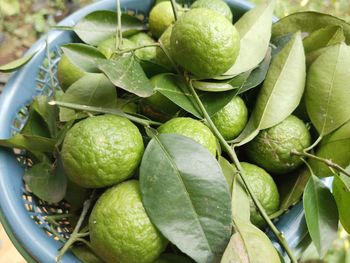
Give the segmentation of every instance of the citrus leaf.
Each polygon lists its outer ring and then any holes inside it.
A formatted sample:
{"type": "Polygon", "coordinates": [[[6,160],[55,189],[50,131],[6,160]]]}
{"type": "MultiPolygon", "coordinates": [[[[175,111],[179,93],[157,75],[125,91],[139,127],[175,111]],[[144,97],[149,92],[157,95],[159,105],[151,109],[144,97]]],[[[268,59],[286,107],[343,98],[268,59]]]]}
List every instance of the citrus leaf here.
{"type": "Polygon", "coordinates": [[[26,55],[14,61],[11,61],[10,63],[3,65],[0,66],[0,72],[8,73],[16,70],[23,66],[31,60],[32,58],[37,52],[34,52],[34,53],[26,55]]]}
{"type": "MultiPolygon", "coordinates": [[[[350,178],[342,174],[338,175],[340,176],[336,175],[334,178],[333,185],[333,195],[337,204],[339,215],[340,221],[345,230],[349,233],[350,233],[350,212],[349,208],[350,198],[350,178]]],[[[349,166],[346,171],[350,171],[349,166]]]]}
{"type": "Polygon", "coordinates": [[[8,139],[0,139],[0,146],[11,148],[17,148],[27,150],[31,152],[53,153],[55,145],[55,141],[56,140],[43,137],[31,135],[17,134],[14,135],[14,136],[8,139]]]}
{"type": "Polygon", "coordinates": [[[221,92],[230,90],[238,88],[233,86],[228,83],[224,82],[218,82],[200,81],[194,81],[193,84],[194,87],[199,90],[211,92],[221,92]]]}
{"type": "Polygon", "coordinates": [[[312,174],[307,184],[304,192],[303,201],[305,212],[305,216],[308,229],[313,242],[315,245],[320,256],[323,257],[330,247],[337,236],[338,224],[338,213],[336,204],[333,196],[330,191],[319,178],[312,174]]]}
{"type": "Polygon", "coordinates": [[[322,28],[314,32],[307,37],[303,39],[303,42],[305,53],[308,53],[316,50],[321,48],[337,44],[339,44],[345,40],[344,32],[342,27],[338,26],[327,26],[329,27],[322,28]]]}
{"type": "MultiPolygon", "coordinates": [[[[115,107],[117,100],[117,95],[115,86],[111,83],[109,79],[103,74],[88,73],[84,76],[72,84],[62,96],[59,101],[67,102],[84,105],[100,107],[111,108],[115,107]]],[[[80,118],[87,115],[83,113],[77,113],[73,110],[65,108],[60,108],[60,121],[65,122],[73,119],[80,118]]]]}
{"type": "Polygon", "coordinates": [[[218,161],[221,168],[224,176],[225,176],[230,192],[232,192],[232,187],[234,176],[234,175],[236,171],[232,165],[231,165],[227,159],[221,156],[219,156],[218,161]]]}
{"type": "Polygon", "coordinates": [[[238,21],[235,26],[238,31],[241,38],[240,45],[240,52],[235,64],[223,75],[237,75],[252,69],[256,67],[264,58],[269,46],[271,35],[272,20],[275,3],[275,1],[271,1],[267,4],[263,4],[252,9],[243,15],[238,21]]]}
{"type": "Polygon", "coordinates": [[[258,134],[259,130],[266,129],[278,124],[291,114],[296,109],[300,102],[304,90],[306,70],[305,67],[305,57],[300,32],[297,32],[292,38],[276,56],[272,62],[263,85],[259,93],[254,109],[246,127],[237,139],[233,140],[238,146],[243,145],[251,140],[258,134]]]}
{"type": "Polygon", "coordinates": [[[56,203],[60,201],[64,198],[66,192],[67,180],[62,167],[59,163],[58,167],[54,167],[46,158],[40,163],[36,164],[25,171],[24,180],[27,185],[32,192],[41,199],[48,202],[52,203],[56,203]]]}
{"type": "Polygon", "coordinates": [[[232,215],[234,219],[238,219],[246,222],[250,222],[250,199],[243,182],[236,170],[235,172],[232,185],[232,204],[231,202],[232,208],[232,215]]]}
{"type": "Polygon", "coordinates": [[[305,96],[306,107],[312,123],[320,135],[321,136],[327,135],[338,128],[350,119],[350,108],[347,103],[350,99],[350,89],[343,87],[347,87],[350,81],[350,73],[349,69],[350,65],[350,47],[344,44],[341,44],[330,47],[326,52],[316,59],[310,67],[308,74],[305,96]]]}
{"type": "MultiPolygon", "coordinates": [[[[117,16],[115,11],[110,11],[104,10],[102,11],[96,11],[89,14],[79,21],[74,27],[75,32],[85,43],[96,46],[107,38],[111,37],[116,34],[117,26],[117,16]]],[[[121,21],[123,36],[126,37],[136,33],[140,31],[146,30],[146,25],[139,20],[135,17],[127,14],[122,14],[121,21]]]]}
{"type": "MultiPolygon", "coordinates": [[[[331,160],[339,165],[344,168],[350,164],[350,158],[349,154],[350,150],[350,121],[345,124],[338,129],[324,138],[321,142],[319,147],[316,152],[316,155],[323,158],[331,160]]],[[[318,161],[314,160],[309,160],[309,163],[314,172],[320,177],[326,177],[334,175],[327,165],[318,161]]]]}
{"type": "MultiPolygon", "coordinates": [[[[99,50],[91,46],[79,43],[69,43],[71,44],[66,44],[61,46],[61,48],[65,55],[67,56],[71,63],[72,63],[84,71],[92,73],[98,73],[101,71],[97,68],[96,63],[96,59],[106,58],[105,57],[99,50]]],[[[65,74],[69,74],[69,71],[68,73],[65,74]]]]}
{"type": "Polygon", "coordinates": [[[339,26],[343,28],[346,39],[346,43],[350,44],[350,24],[343,20],[339,18],[327,14],[310,11],[306,11],[304,12],[300,12],[294,13],[281,19],[273,25],[272,30],[272,38],[275,38],[279,36],[298,31],[304,32],[311,33],[319,29],[328,27],[329,26],[339,26]]]}
{"type": "Polygon", "coordinates": [[[153,87],[149,80],[146,76],[142,68],[137,60],[133,54],[127,54],[123,56],[120,56],[114,60],[100,59],[96,60],[96,65],[109,79],[114,85],[118,87],[136,95],[140,97],[150,97],[153,93],[153,87]]]}
{"type": "Polygon", "coordinates": [[[146,148],[140,167],[140,185],[144,207],[151,220],[165,237],[174,244],[182,251],[199,263],[214,262],[220,258],[231,236],[231,218],[230,195],[226,181],[218,163],[208,150],[191,139],[183,136],[172,134],[162,134],[153,138],[146,148]],[[163,190],[166,185],[168,190],[163,190]]]}
{"type": "Polygon", "coordinates": [[[235,225],[236,233],[232,236],[223,256],[220,263],[256,263],[267,262],[266,259],[270,263],[281,263],[280,259],[276,250],[267,236],[259,229],[253,225],[245,221],[239,220],[235,220],[235,225]]]}

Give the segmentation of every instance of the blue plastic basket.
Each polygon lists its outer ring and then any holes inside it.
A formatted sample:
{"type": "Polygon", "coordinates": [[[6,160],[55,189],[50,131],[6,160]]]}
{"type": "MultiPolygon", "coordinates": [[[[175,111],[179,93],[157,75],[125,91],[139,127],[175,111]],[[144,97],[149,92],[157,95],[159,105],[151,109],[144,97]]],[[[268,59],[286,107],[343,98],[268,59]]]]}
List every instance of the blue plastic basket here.
{"type": "MultiPolygon", "coordinates": [[[[59,204],[49,204],[38,199],[27,190],[23,182],[25,163],[19,163],[19,156],[12,151],[0,148],[0,219],[7,233],[14,244],[28,262],[54,262],[62,243],[52,233],[53,229],[63,238],[69,237],[69,222],[61,221],[59,226],[52,225],[45,220],[45,216],[56,212],[64,213],[67,209],[67,205],[63,202],[59,204]]],[[[22,128],[26,120],[28,113],[26,105],[32,101],[34,97],[40,94],[48,94],[52,93],[50,86],[50,79],[47,68],[42,65],[46,55],[45,36],[35,44],[27,53],[38,52],[28,64],[20,70],[13,74],[0,97],[0,138],[8,138],[22,128]]],[[[277,227],[283,232],[289,244],[297,253],[303,250],[309,242],[302,205],[300,202],[276,221],[277,227]]],[[[51,31],[48,36],[48,40],[52,55],[52,71],[56,73],[56,66],[60,56],[59,45],[73,41],[74,33],[66,31],[51,31]]],[[[115,9],[115,0],[103,0],[86,7],[63,20],[59,25],[72,26],[87,14],[97,10],[115,9]]],[[[153,4],[154,0],[121,0],[122,9],[137,15],[141,15],[145,17],[153,4]]],[[[253,6],[244,1],[227,0],[234,11],[235,18],[239,17],[253,6]]],[[[62,262],[67,263],[80,262],[73,254],[68,253],[63,257],[62,262]]],[[[271,234],[269,234],[277,249],[283,253],[280,247],[271,234]]],[[[56,77],[53,82],[58,86],[56,77]]]]}

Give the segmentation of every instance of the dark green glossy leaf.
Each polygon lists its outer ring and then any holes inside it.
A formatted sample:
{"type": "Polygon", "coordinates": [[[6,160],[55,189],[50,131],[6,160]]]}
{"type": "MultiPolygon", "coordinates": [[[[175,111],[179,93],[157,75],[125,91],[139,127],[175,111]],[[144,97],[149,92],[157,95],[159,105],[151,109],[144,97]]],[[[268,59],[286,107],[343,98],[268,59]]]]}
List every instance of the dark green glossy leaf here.
{"type": "Polygon", "coordinates": [[[70,62],[77,66],[84,71],[92,73],[99,73],[100,71],[96,65],[96,59],[106,58],[105,57],[99,50],[91,46],[83,44],[77,43],[69,43],[71,44],[66,44],[61,46],[61,48],[64,53],[68,58],[70,62]]]}
{"type": "Polygon", "coordinates": [[[344,44],[340,44],[331,47],[323,54],[316,59],[309,69],[306,86],[305,99],[307,110],[313,125],[321,136],[327,135],[338,128],[350,119],[350,108],[348,103],[350,100],[350,89],[346,88],[350,82],[350,76],[349,72],[350,62],[350,47],[344,44]]]}
{"type": "Polygon", "coordinates": [[[52,153],[54,149],[56,140],[38,136],[31,135],[17,134],[12,137],[8,139],[0,139],[0,146],[11,148],[17,148],[27,150],[31,152],[41,152],[52,153]]]}
{"type": "Polygon", "coordinates": [[[137,60],[133,54],[127,54],[123,56],[120,56],[114,60],[100,59],[95,62],[97,66],[110,80],[114,85],[131,93],[135,94],[140,97],[150,97],[153,93],[153,87],[149,80],[146,76],[142,68],[137,60]]]}
{"type": "MultiPolygon", "coordinates": [[[[323,158],[331,160],[344,168],[350,164],[350,154],[349,156],[350,148],[350,121],[344,125],[334,132],[325,137],[321,142],[319,147],[316,152],[316,155],[323,158]]],[[[309,160],[310,165],[317,176],[322,177],[327,177],[333,175],[332,171],[328,168],[328,166],[318,161],[314,160],[309,160]]]]}
{"type": "Polygon", "coordinates": [[[319,29],[328,27],[329,26],[339,26],[343,28],[347,43],[350,44],[350,24],[343,20],[339,18],[326,14],[310,11],[304,12],[298,12],[290,15],[281,19],[273,25],[272,32],[272,36],[273,38],[290,33],[293,33],[297,31],[311,33],[319,29]]]}
{"type": "Polygon", "coordinates": [[[11,61],[10,63],[3,65],[0,66],[0,72],[8,73],[16,70],[23,66],[30,61],[32,57],[37,53],[35,52],[36,53],[29,54],[22,57],[14,61],[11,61]]]}
{"type": "Polygon", "coordinates": [[[68,179],[67,180],[67,187],[66,192],[64,198],[69,204],[70,208],[69,207],[70,212],[78,211],[82,208],[84,203],[89,197],[90,190],[88,189],[83,188],[68,179]]]}
{"type": "MultiPolygon", "coordinates": [[[[334,178],[333,185],[333,195],[336,201],[339,213],[339,215],[340,221],[345,230],[349,233],[350,233],[350,211],[349,207],[350,201],[350,178],[345,175],[341,174],[338,176],[337,174],[334,178]]],[[[346,171],[350,171],[350,167],[348,167],[346,171]]]]}
{"type": "Polygon", "coordinates": [[[245,221],[239,220],[235,220],[236,233],[232,236],[230,241],[220,262],[221,263],[261,263],[265,262],[274,263],[281,263],[280,259],[276,250],[267,236],[259,229],[253,225],[245,221]]]}
{"type": "Polygon", "coordinates": [[[231,216],[230,195],[226,181],[218,163],[208,150],[191,139],[186,137],[173,134],[162,134],[153,138],[146,148],[140,167],[140,184],[144,207],[152,221],[167,239],[173,243],[182,251],[199,263],[214,262],[220,258],[231,236],[231,216]]]}
{"type": "Polygon", "coordinates": [[[316,247],[320,256],[323,257],[330,247],[337,236],[338,224],[338,212],[336,203],[333,196],[330,191],[322,182],[319,178],[314,175],[311,175],[304,192],[303,201],[307,226],[312,240],[316,247]]]}
{"type": "Polygon", "coordinates": [[[305,64],[305,56],[300,33],[301,32],[295,34],[288,44],[279,52],[273,60],[267,74],[266,78],[258,96],[254,109],[246,127],[234,142],[239,146],[248,142],[254,138],[260,130],[269,128],[281,122],[294,111],[300,102],[304,90],[306,73],[305,64]]]}
{"type": "Polygon", "coordinates": [[[316,50],[321,48],[337,44],[339,44],[345,40],[344,32],[341,26],[329,26],[328,27],[322,28],[314,32],[307,37],[303,39],[303,43],[305,51],[305,53],[308,53],[316,50]]]}
{"type": "MultiPolygon", "coordinates": [[[[96,46],[103,41],[108,38],[116,34],[117,26],[117,16],[115,11],[110,11],[105,10],[101,11],[96,11],[89,14],[82,19],[74,26],[74,30],[77,34],[85,43],[96,46]]],[[[122,14],[121,20],[123,36],[126,37],[146,29],[146,25],[136,18],[127,14],[122,14]]]]}
{"type": "Polygon", "coordinates": [[[230,70],[229,70],[223,75],[232,75],[234,76],[252,69],[256,67],[264,58],[270,43],[273,12],[274,11],[275,1],[271,1],[267,4],[263,4],[252,9],[243,15],[238,21],[235,26],[241,38],[240,43],[240,53],[235,63],[230,70]]]}
{"type": "Polygon", "coordinates": [[[60,201],[64,198],[66,192],[67,180],[62,167],[59,163],[57,167],[55,165],[50,163],[46,158],[40,163],[36,164],[33,166],[27,169],[24,176],[24,180],[31,191],[42,200],[52,203],[56,203],[60,201]]]}
{"type": "MultiPolygon", "coordinates": [[[[116,88],[104,74],[97,74],[91,73],[84,76],[71,85],[60,99],[61,101],[91,106],[111,108],[115,107],[117,100],[116,88]]],[[[73,119],[80,118],[87,115],[83,113],[77,113],[73,110],[62,108],[60,110],[60,121],[66,122],[73,119]]]]}
{"type": "Polygon", "coordinates": [[[258,86],[265,80],[270,64],[271,60],[271,49],[269,49],[267,53],[265,58],[259,66],[252,71],[240,87],[236,90],[235,95],[235,96],[241,94],[258,86]]]}

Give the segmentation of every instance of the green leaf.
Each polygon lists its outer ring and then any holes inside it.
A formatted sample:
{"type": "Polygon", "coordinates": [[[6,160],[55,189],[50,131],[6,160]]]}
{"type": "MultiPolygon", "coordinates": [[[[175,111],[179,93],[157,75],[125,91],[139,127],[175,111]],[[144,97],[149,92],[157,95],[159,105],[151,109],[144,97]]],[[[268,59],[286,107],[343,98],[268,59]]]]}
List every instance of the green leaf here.
{"type": "MultiPolygon", "coordinates": [[[[339,215],[340,221],[345,230],[349,233],[350,233],[350,211],[349,207],[350,201],[350,178],[345,175],[341,174],[338,176],[337,174],[334,178],[333,185],[333,195],[337,204],[339,215]]],[[[350,165],[347,169],[347,171],[350,171],[350,165]]]]}
{"type": "Polygon", "coordinates": [[[338,213],[336,204],[333,196],[330,191],[322,182],[319,178],[312,174],[307,184],[304,192],[303,201],[305,212],[305,216],[308,229],[313,242],[315,245],[320,256],[323,257],[326,253],[332,244],[332,243],[337,236],[338,224],[338,213]]]}
{"type": "Polygon", "coordinates": [[[220,263],[258,263],[262,262],[277,263],[281,263],[280,259],[276,250],[267,236],[259,229],[253,225],[245,221],[239,220],[235,220],[236,233],[232,236],[230,241],[225,251],[220,263]]]}
{"type": "Polygon", "coordinates": [[[228,160],[221,156],[219,156],[218,161],[221,168],[224,176],[225,176],[230,192],[232,192],[232,187],[234,176],[234,175],[236,171],[232,165],[230,164],[228,160]]]}
{"type": "Polygon", "coordinates": [[[238,21],[235,26],[238,31],[241,38],[240,45],[240,53],[234,65],[223,75],[237,75],[252,69],[256,67],[264,58],[269,46],[271,35],[272,20],[275,3],[275,1],[271,1],[267,4],[264,4],[252,9],[243,15],[238,21]]]}
{"type": "MultiPolygon", "coordinates": [[[[89,14],[79,21],[74,27],[75,32],[85,43],[96,46],[103,41],[108,38],[116,34],[117,26],[117,16],[115,11],[105,11],[96,11],[89,14]]],[[[126,37],[136,33],[140,31],[146,30],[146,25],[139,20],[135,17],[127,14],[122,14],[121,20],[123,36],[126,37]]]]}
{"type": "Polygon", "coordinates": [[[38,136],[31,135],[17,134],[12,137],[8,139],[0,139],[0,146],[11,148],[17,148],[27,150],[31,152],[53,153],[54,149],[56,140],[38,136]]]}
{"type": "Polygon", "coordinates": [[[14,61],[11,61],[10,63],[0,66],[0,72],[2,72],[7,73],[12,72],[18,69],[23,66],[31,60],[32,58],[37,52],[34,52],[34,53],[26,55],[14,61]]]}
{"type": "Polygon", "coordinates": [[[232,215],[235,220],[237,219],[246,222],[250,222],[250,199],[243,182],[236,169],[235,168],[235,172],[232,185],[232,215]]]}
{"type": "Polygon", "coordinates": [[[202,81],[194,81],[193,84],[194,87],[199,90],[211,92],[221,92],[230,90],[239,88],[237,87],[235,87],[226,82],[220,82],[202,81]]]}
{"type": "Polygon", "coordinates": [[[120,56],[114,60],[100,59],[95,62],[97,66],[110,80],[114,85],[131,93],[135,94],[140,97],[150,97],[153,93],[153,87],[149,80],[146,76],[142,68],[137,60],[133,54],[127,54],[123,56],[120,56]]]}
{"type": "Polygon", "coordinates": [[[322,28],[312,33],[307,37],[303,39],[303,41],[305,53],[308,53],[316,50],[321,48],[337,44],[339,44],[345,40],[344,32],[342,27],[338,26],[327,26],[329,27],[322,28]]]}
{"type": "Polygon", "coordinates": [[[231,216],[230,195],[226,181],[218,163],[208,150],[191,139],[183,136],[172,134],[162,134],[153,138],[146,148],[140,167],[140,184],[143,202],[145,208],[151,220],[166,238],[178,247],[182,251],[199,263],[214,262],[220,258],[231,236],[231,216]]]}
{"type": "MultiPolygon", "coordinates": [[[[105,57],[99,50],[91,46],[79,43],[69,43],[71,44],[66,44],[61,46],[61,48],[65,55],[67,56],[71,63],[72,63],[84,71],[92,73],[99,73],[100,71],[96,65],[96,59],[106,58],[105,57]]],[[[68,74],[70,73],[65,73],[68,74]]]]}
{"type": "MultiPolygon", "coordinates": [[[[100,107],[112,108],[116,106],[117,101],[117,97],[116,88],[104,74],[99,74],[89,73],[84,76],[75,82],[71,85],[60,99],[61,101],[84,105],[100,107]]],[[[77,113],[73,110],[68,109],[64,108],[60,108],[60,121],[66,122],[73,119],[80,118],[87,115],[83,113],[77,113]]]]}
{"type": "Polygon", "coordinates": [[[346,39],[346,43],[350,44],[350,24],[343,20],[334,16],[326,14],[310,11],[300,12],[294,13],[281,19],[273,25],[272,32],[272,36],[273,38],[290,33],[293,33],[297,31],[311,33],[319,29],[328,27],[329,26],[339,26],[343,28],[346,39]]]}
{"type": "Polygon", "coordinates": [[[27,169],[24,176],[24,180],[31,191],[42,200],[52,203],[56,203],[60,201],[64,198],[66,192],[67,180],[62,167],[61,164],[56,165],[50,163],[46,158],[40,163],[35,165],[27,169]]]}
{"type": "Polygon", "coordinates": [[[259,66],[252,71],[241,86],[236,90],[235,95],[235,96],[241,94],[258,86],[265,80],[268,70],[270,66],[271,58],[271,49],[269,49],[266,55],[264,60],[261,62],[259,66]]]}
{"type": "MultiPolygon", "coordinates": [[[[192,114],[198,118],[202,118],[202,114],[199,108],[196,106],[195,101],[188,87],[179,76],[171,73],[167,73],[165,74],[161,74],[153,78],[153,84],[155,87],[155,91],[159,92],[173,102],[186,111],[192,114]]],[[[234,91],[219,92],[215,93],[211,92],[203,92],[201,91],[197,92],[203,104],[210,116],[214,115],[217,112],[225,106],[231,101],[234,96],[234,91]]]]}
{"type": "Polygon", "coordinates": [[[72,180],[67,179],[67,185],[66,192],[64,198],[69,204],[70,205],[69,210],[71,212],[78,211],[82,208],[84,203],[89,197],[90,190],[88,189],[83,188],[80,186],[71,181],[72,180]]]}
{"type": "Polygon", "coordinates": [[[306,70],[305,67],[305,56],[300,33],[301,32],[295,34],[288,44],[279,52],[273,60],[267,74],[266,78],[258,96],[254,109],[246,127],[236,140],[234,142],[239,146],[248,142],[254,138],[260,130],[269,128],[281,122],[295,110],[299,104],[304,90],[306,70]]]}
{"type": "Polygon", "coordinates": [[[320,135],[321,136],[327,135],[338,128],[350,119],[350,107],[347,106],[350,99],[350,89],[345,88],[350,82],[350,76],[349,72],[350,62],[350,47],[344,44],[340,44],[329,48],[326,52],[316,59],[314,63],[310,67],[308,74],[306,88],[305,97],[306,107],[312,123],[320,135]]]}
{"type": "MultiPolygon", "coordinates": [[[[350,150],[350,121],[345,124],[337,130],[325,137],[321,142],[319,147],[316,152],[316,155],[323,158],[331,160],[339,165],[344,168],[350,164],[350,158],[349,154],[350,150]]],[[[326,177],[334,175],[327,165],[316,160],[309,160],[309,163],[314,172],[320,177],[326,177]]]]}

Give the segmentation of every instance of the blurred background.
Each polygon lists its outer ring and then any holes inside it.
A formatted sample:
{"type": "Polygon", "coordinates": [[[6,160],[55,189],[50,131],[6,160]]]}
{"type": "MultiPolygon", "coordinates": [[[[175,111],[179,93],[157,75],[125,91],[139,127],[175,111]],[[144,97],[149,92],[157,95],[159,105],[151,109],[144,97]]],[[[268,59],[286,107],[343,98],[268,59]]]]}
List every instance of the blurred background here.
{"type": "MultiPolygon", "coordinates": [[[[0,0],[0,65],[5,64],[21,56],[40,36],[44,34],[55,24],[76,10],[96,0],[0,0]]],[[[350,23],[350,0],[277,0],[276,16],[283,17],[296,11],[309,10],[325,12],[342,18],[350,23]]],[[[304,254],[302,262],[350,263],[350,238],[344,231],[340,231],[339,238],[334,242],[334,246],[324,259],[323,261],[318,259],[316,251],[311,245],[304,254]]],[[[24,263],[24,260],[12,245],[0,224],[0,263],[24,263]]],[[[3,87],[7,82],[9,75],[0,73],[0,94],[3,87]]],[[[258,4],[266,0],[251,0],[251,2],[258,4]]]]}

